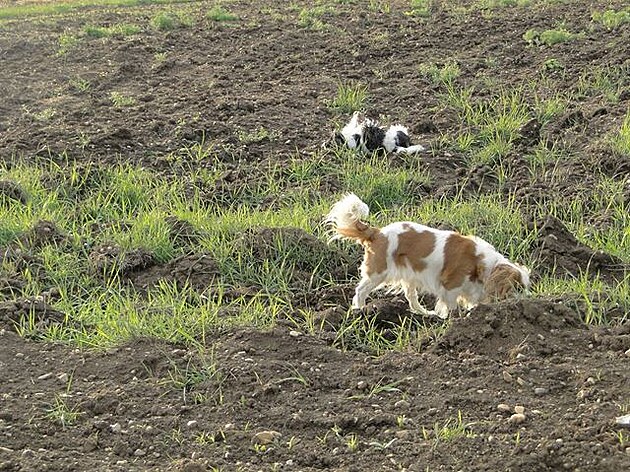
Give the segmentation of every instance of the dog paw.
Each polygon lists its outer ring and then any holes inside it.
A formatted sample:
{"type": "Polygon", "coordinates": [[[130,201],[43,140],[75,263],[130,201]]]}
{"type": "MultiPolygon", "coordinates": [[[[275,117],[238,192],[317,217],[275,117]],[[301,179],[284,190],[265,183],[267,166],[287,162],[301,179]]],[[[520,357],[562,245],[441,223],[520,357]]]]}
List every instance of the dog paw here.
{"type": "Polygon", "coordinates": [[[432,310],[422,309],[410,309],[411,312],[418,315],[427,316],[435,316],[436,314],[436,312],[432,310]]]}

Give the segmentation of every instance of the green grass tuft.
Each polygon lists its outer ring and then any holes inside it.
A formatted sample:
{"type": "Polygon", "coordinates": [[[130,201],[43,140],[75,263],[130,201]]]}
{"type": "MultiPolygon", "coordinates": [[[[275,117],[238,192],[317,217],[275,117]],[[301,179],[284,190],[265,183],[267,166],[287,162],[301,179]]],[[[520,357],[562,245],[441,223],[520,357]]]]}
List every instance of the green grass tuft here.
{"type": "Polygon", "coordinates": [[[219,22],[236,21],[240,18],[238,16],[230,12],[220,5],[216,5],[206,12],[206,18],[212,21],[219,22]]]}
{"type": "Polygon", "coordinates": [[[87,36],[91,38],[101,38],[113,36],[130,36],[138,33],[142,30],[138,26],[127,24],[119,24],[107,27],[103,27],[88,25],[84,27],[84,31],[87,36]]]}
{"type": "Polygon", "coordinates": [[[404,12],[406,15],[419,17],[423,18],[427,18],[431,16],[432,12],[433,4],[434,0],[410,0],[410,10],[404,12]]]}
{"type": "Polygon", "coordinates": [[[592,13],[592,17],[593,21],[600,23],[605,27],[609,29],[614,29],[625,23],[630,23],[630,8],[626,8],[621,10],[612,10],[612,9],[601,11],[596,11],[592,13]]]}
{"type": "Polygon", "coordinates": [[[524,40],[533,45],[545,45],[550,46],[562,43],[570,42],[584,37],[584,33],[572,33],[562,26],[556,27],[558,28],[541,31],[534,29],[527,30],[523,35],[524,40]]]}
{"type": "Polygon", "coordinates": [[[332,6],[322,5],[318,5],[310,8],[302,8],[298,14],[298,26],[318,31],[326,31],[332,27],[321,18],[328,14],[334,14],[335,10],[332,6]]]}
{"type": "Polygon", "coordinates": [[[611,138],[610,142],[613,152],[617,155],[630,159],[630,111],[628,111],[623,120],[622,124],[618,133],[611,138]]]}
{"type": "Polygon", "coordinates": [[[363,109],[367,98],[367,86],[356,82],[341,82],[338,86],[335,98],[328,103],[328,106],[336,112],[346,114],[363,109]]]}
{"type": "Polygon", "coordinates": [[[423,64],[419,66],[419,72],[426,78],[430,79],[433,84],[438,85],[452,85],[453,82],[461,73],[459,66],[455,61],[448,61],[442,66],[433,63],[427,64],[423,64]]]}
{"type": "Polygon", "coordinates": [[[120,108],[132,106],[136,104],[135,98],[128,96],[116,91],[110,92],[110,99],[115,108],[120,108]]]}
{"type": "Polygon", "coordinates": [[[163,11],[156,14],[151,20],[151,25],[156,29],[162,31],[170,31],[179,28],[192,26],[193,21],[185,12],[169,11],[163,11]]]}

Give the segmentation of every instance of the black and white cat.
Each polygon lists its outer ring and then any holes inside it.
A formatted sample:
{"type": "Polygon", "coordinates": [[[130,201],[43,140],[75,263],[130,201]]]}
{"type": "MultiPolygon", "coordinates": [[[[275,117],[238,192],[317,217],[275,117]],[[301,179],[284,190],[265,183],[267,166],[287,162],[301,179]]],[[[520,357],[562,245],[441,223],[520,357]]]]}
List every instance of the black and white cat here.
{"type": "Polygon", "coordinates": [[[352,118],[344,127],[341,131],[336,133],[334,137],[335,143],[339,145],[345,144],[348,148],[370,153],[379,150],[384,150],[388,152],[392,152],[412,154],[427,150],[422,145],[412,145],[407,128],[401,125],[392,125],[388,128],[381,126],[374,120],[365,117],[359,112],[354,112],[352,118]]]}

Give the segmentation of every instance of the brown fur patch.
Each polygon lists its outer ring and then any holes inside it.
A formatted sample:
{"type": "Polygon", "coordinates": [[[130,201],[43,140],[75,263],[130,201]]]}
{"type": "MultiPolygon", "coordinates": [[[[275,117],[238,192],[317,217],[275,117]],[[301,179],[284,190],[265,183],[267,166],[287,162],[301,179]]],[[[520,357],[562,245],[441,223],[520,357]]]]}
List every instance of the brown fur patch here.
{"type": "Polygon", "coordinates": [[[445,289],[449,290],[461,286],[467,276],[473,281],[479,280],[482,273],[478,270],[484,267],[476,253],[476,244],[474,240],[456,233],[452,233],[446,240],[444,251],[444,265],[440,276],[440,280],[445,289]]]}
{"type": "Polygon", "coordinates": [[[484,301],[504,300],[515,288],[524,286],[523,285],[521,273],[515,268],[507,264],[498,264],[492,271],[485,285],[485,294],[484,301]]]}
{"type": "Polygon", "coordinates": [[[400,267],[409,266],[416,272],[422,272],[426,267],[425,258],[429,256],[433,251],[435,247],[435,235],[429,231],[418,232],[408,225],[403,225],[405,232],[399,234],[397,248],[393,255],[395,264],[400,267]]]}
{"type": "Polygon", "coordinates": [[[387,237],[377,229],[376,230],[371,239],[363,241],[365,252],[363,265],[368,276],[384,272],[387,268],[387,252],[389,241],[387,237]]]}

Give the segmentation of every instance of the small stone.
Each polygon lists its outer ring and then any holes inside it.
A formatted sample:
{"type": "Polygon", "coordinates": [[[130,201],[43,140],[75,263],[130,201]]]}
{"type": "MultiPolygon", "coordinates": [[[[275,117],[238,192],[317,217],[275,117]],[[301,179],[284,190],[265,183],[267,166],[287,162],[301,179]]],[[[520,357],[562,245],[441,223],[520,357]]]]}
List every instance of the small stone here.
{"type": "Polygon", "coordinates": [[[625,449],[625,453],[629,456],[630,456],[630,447],[628,447],[625,449]]]}
{"type": "Polygon", "coordinates": [[[119,422],[114,424],[110,425],[110,430],[115,434],[120,434],[122,431],[122,427],[119,422]]]}
{"type": "Polygon", "coordinates": [[[629,428],[630,428],[630,414],[626,415],[624,415],[616,418],[615,421],[617,425],[622,427],[629,428]]]}
{"type": "Polygon", "coordinates": [[[514,412],[517,414],[524,414],[525,408],[523,406],[517,405],[514,408],[514,412]]]}
{"type": "Polygon", "coordinates": [[[534,389],[534,394],[537,395],[544,395],[549,392],[548,391],[546,388],[542,387],[538,387],[534,389]]]}
{"type": "Polygon", "coordinates": [[[590,385],[594,385],[598,382],[597,381],[594,377],[589,377],[586,379],[586,383],[590,385]]]}
{"type": "Polygon", "coordinates": [[[40,375],[37,379],[40,380],[45,380],[53,376],[53,373],[51,372],[48,373],[40,375]]]}
{"type": "Polygon", "coordinates": [[[257,443],[263,445],[269,444],[273,442],[278,438],[282,437],[282,434],[276,431],[268,430],[270,431],[263,431],[255,434],[253,440],[257,443]]]}
{"type": "Polygon", "coordinates": [[[507,421],[511,424],[519,424],[525,421],[526,418],[524,414],[520,413],[514,413],[507,421]]]}
{"type": "Polygon", "coordinates": [[[509,372],[505,371],[503,371],[503,378],[505,382],[511,383],[513,378],[511,374],[509,372]]]}
{"type": "Polygon", "coordinates": [[[297,337],[302,336],[302,333],[298,331],[295,330],[291,330],[289,333],[290,336],[293,337],[297,337]]]}
{"type": "Polygon", "coordinates": [[[294,462],[292,459],[288,459],[285,463],[286,465],[290,467],[293,466],[294,462]]]}
{"type": "Polygon", "coordinates": [[[394,404],[394,408],[407,409],[410,407],[410,403],[406,400],[402,399],[398,401],[394,404]]]}
{"type": "Polygon", "coordinates": [[[630,357],[630,347],[629,349],[625,351],[625,355],[626,357],[630,357]]]}
{"type": "Polygon", "coordinates": [[[24,449],[22,452],[22,457],[25,458],[29,459],[30,458],[34,458],[35,456],[35,451],[34,451],[30,449],[24,449]]]}
{"type": "Polygon", "coordinates": [[[520,353],[518,353],[516,357],[517,360],[524,359],[526,356],[524,354],[520,353]]]}
{"type": "Polygon", "coordinates": [[[63,382],[64,383],[68,381],[69,375],[66,373],[59,373],[57,377],[59,381],[63,382]]]}
{"type": "Polygon", "coordinates": [[[525,380],[524,381],[521,377],[517,377],[516,382],[521,386],[523,386],[527,384],[525,380]]]}
{"type": "Polygon", "coordinates": [[[7,447],[1,446],[0,447],[0,452],[8,453],[13,452],[14,452],[14,450],[7,447]]]}
{"type": "Polygon", "coordinates": [[[407,430],[400,430],[395,432],[395,436],[399,439],[405,439],[409,438],[410,434],[411,433],[407,430]]]}
{"type": "Polygon", "coordinates": [[[357,389],[360,390],[364,390],[368,388],[368,386],[367,382],[363,381],[359,381],[357,384],[357,389]]]}
{"type": "Polygon", "coordinates": [[[186,425],[189,428],[195,428],[197,426],[198,422],[195,420],[191,420],[187,422],[186,425]]]}
{"type": "Polygon", "coordinates": [[[141,457],[146,455],[146,452],[142,449],[139,448],[134,451],[134,456],[141,457]]]}
{"type": "Polygon", "coordinates": [[[509,412],[511,411],[511,407],[509,405],[502,403],[498,405],[497,404],[497,409],[502,412],[509,412]]]}

